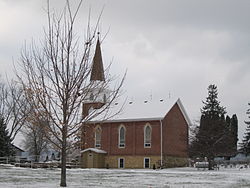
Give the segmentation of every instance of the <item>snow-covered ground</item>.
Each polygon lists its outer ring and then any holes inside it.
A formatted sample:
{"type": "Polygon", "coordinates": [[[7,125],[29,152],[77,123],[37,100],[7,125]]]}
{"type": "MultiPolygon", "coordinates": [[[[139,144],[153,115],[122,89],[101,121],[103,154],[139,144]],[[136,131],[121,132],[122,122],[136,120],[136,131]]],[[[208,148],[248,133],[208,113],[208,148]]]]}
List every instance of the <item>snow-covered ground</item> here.
{"type": "MultiPolygon", "coordinates": [[[[250,187],[250,169],[246,168],[239,170],[239,168],[223,168],[218,171],[207,171],[197,170],[193,168],[174,168],[172,169],[155,170],[147,169],[149,170],[137,169],[139,170],[125,169],[120,170],[118,169],[67,169],[67,183],[69,188],[96,187],[126,187],[147,188],[151,187],[160,188],[162,187],[167,188],[205,188],[209,187],[213,188],[226,187],[234,188],[245,187],[250,187]]],[[[60,169],[34,169],[5,166],[0,166],[0,188],[52,188],[59,187],[60,175],[60,169]]]]}

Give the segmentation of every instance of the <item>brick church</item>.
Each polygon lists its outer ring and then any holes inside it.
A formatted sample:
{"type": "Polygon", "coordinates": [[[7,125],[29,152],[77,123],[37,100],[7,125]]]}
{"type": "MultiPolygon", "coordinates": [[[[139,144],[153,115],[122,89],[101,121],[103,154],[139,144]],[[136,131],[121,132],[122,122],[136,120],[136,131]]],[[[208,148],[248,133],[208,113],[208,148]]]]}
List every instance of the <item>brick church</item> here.
{"type": "MultiPolygon", "coordinates": [[[[116,102],[109,109],[110,114],[114,114],[122,108],[121,112],[110,118],[105,120],[97,117],[86,123],[83,127],[81,141],[81,164],[83,168],[143,168],[174,167],[187,165],[188,153],[188,133],[190,121],[180,99],[169,98],[165,99],[138,100],[134,101],[116,102]]],[[[101,109],[107,101],[109,90],[103,90],[98,93],[98,88],[90,92],[88,99],[83,105],[83,115],[86,116],[94,109],[101,109]]],[[[102,58],[100,43],[98,38],[90,77],[91,82],[95,83],[105,82],[104,72],[102,58]]]]}

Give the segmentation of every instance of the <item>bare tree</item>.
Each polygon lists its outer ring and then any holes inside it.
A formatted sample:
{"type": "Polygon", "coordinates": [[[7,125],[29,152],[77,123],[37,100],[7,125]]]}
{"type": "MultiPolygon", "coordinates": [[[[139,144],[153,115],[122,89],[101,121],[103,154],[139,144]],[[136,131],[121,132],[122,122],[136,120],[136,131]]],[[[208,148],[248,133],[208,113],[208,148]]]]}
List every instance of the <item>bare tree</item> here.
{"type": "Polygon", "coordinates": [[[195,137],[197,134],[199,130],[199,126],[200,122],[199,120],[193,120],[192,124],[189,126],[189,146],[196,138],[195,137]]]}
{"type": "Polygon", "coordinates": [[[0,85],[0,114],[4,119],[4,124],[6,124],[8,128],[9,132],[9,137],[10,135],[11,140],[14,140],[18,132],[19,132],[23,125],[27,116],[28,112],[29,112],[27,100],[25,99],[24,90],[13,81],[12,81],[8,83],[1,82],[0,85]]]}
{"type": "Polygon", "coordinates": [[[24,136],[24,141],[23,139],[24,146],[27,151],[34,156],[34,160],[37,162],[39,161],[41,153],[47,150],[48,149],[49,141],[48,141],[44,127],[44,125],[50,123],[46,120],[42,119],[41,120],[42,116],[36,116],[35,114],[31,113],[26,120],[26,122],[24,126],[22,127],[21,131],[24,136]]]}
{"type": "Polygon", "coordinates": [[[99,23],[99,18],[95,27],[91,28],[88,22],[84,41],[81,42],[81,38],[76,35],[74,28],[77,15],[82,4],[82,0],[79,3],[75,11],[72,10],[68,0],[66,0],[66,5],[61,15],[57,17],[55,13],[51,13],[48,1],[48,27],[45,33],[44,40],[40,47],[33,42],[29,48],[25,47],[22,53],[20,64],[23,72],[16,75],[22,85],[29,103],[33,105],[33,110],[41,116],[48,118],[49,124],[44,124],[43,128],[47,134],[47,139],[61,150],[61,179],[60,186],[66,187],[66,151],[71,147],[67,145],[68,140],[73,140],[76,135],[80,131],[83,124],[93,118],[106,112],[106,111],[118,96],[125,77],[125,74],[120,81],[109,76],[108,72],[109,68],[105,70],[106,77],[105,82],[89,82],[90,77],[93,47],[97,37],[97,26],[99,23]],[[90,92],[96,89],[100,92],[106,89],[113,85],[105,104],[99,109],[92,109],[90,114],[82,116],[83,103],[89,99],[90,92]]]}

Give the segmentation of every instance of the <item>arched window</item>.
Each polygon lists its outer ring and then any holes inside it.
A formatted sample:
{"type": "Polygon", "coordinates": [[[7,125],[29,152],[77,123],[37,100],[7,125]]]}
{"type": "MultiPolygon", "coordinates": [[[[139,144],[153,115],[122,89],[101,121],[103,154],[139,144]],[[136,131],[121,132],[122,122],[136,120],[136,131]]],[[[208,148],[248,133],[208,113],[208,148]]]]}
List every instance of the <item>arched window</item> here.
{"type": "Polygon", "coordinates": [[[151,147],[151,139],[152,129],[150,125],[148,123],[144,128],[144,147],[151,147]]]}
{"type": "Polygon", "coordinates": [[[125,147],[125,143],[126,131],[124,126],[122,124],[119,129],[119,148],[124,148],[125,147]]]}
{"type": "Polygon", "coordinates": [[[101,127],[99,126],[97,126],[95,130],[95,146],[96,148],[100,148],[101,146],[101,127]]]}

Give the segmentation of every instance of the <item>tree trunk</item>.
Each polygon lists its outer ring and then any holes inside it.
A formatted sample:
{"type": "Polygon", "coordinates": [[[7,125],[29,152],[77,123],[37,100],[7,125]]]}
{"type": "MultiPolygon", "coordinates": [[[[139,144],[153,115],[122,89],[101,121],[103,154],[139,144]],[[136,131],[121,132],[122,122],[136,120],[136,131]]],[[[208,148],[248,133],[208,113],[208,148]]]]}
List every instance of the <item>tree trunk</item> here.
{"type": "Polygon", "coordinates": [[[66,183],[66,140],[65,127],[63,127],[64,131],[63,129],[62,141],[63,140],[61,152],[62,152],[61,159],[61,181],[60,185],[61,187],[65,187],[67,186],[66,183]]]}
{"type": "Polygon", "coordinates": [[[33,137],[34,145],[34,151],[35,159],[34,157],[35,162],[38,162],[38,157],[37,154],[38,156],[38,151],[37,146],[38,148],[36,140],[37,139],[37,135],[35,133],[33,129],[33,133],[34,139],[33,137]]]}
{"type": "Polygon", "coordinates": [[[208,161],[208,170],[213,170],[213,167],[214,163],[213,159],[209,158],[208,161]]]}

